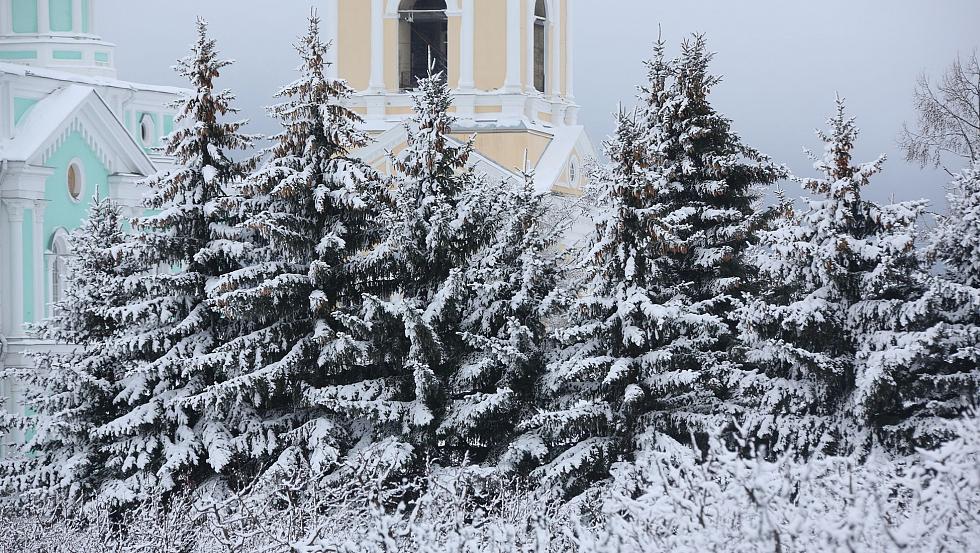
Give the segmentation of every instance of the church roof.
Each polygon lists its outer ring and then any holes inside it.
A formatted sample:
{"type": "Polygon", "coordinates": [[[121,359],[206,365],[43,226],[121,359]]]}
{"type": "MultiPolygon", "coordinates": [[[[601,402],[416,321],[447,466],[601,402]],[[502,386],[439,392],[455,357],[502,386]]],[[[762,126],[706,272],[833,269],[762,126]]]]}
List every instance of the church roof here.
{"type": "Polygon", "coordinates": [[[34,67],[20,64],[5,62],[0,62],[0,75],[4,74],[22,77],[33,77],[92,86],[160,93],[181,96],[189,95],[191,91],[179,87],[163,86],[136,83],[105,77],[82,75],[53,69],[34,67]]]}
{"type": "Polygon", "coordinates": [[[33,107],[18,126],[12,139],[0,142],[0,157],[8,161],[23,162],[33,165],[43,165],[51,153],[62,143],[65,136],[72,131],[79,131],[110,173],[133,173],[147,175],[155,173],[154,166],[148,156],[109,108],[94,87],[72,84],[51,93],[33,107]]]}

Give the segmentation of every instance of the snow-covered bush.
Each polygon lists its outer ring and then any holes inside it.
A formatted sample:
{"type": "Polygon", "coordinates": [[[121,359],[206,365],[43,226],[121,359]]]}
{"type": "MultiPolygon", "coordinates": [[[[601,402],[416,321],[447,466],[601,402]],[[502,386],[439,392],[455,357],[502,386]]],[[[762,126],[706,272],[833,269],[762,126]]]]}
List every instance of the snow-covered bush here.
{"type": "MultiPolygon", "coordinates": [[[[468,467],[450,469],[430,466],[426,477],[393,483],[385,474],[353,468],[341,478],[318,478],[300,458],[280,465],[243,492],[234,493],[219,486],[201,489],[194,498],[149,501],[114,518],[98,512],[83,517],[69,505],[46,511],[0,512],[0,551],[43,552],[97,552],[372,553],[412,552],[587,553],[828,551],[971,552],[980,541],[980,418],[973,415],[955,423],[959,437],[938,449],[902,458],[815,457],[803,462],[791,456],[738,455],[716,438],[702,451],[660,435],[633,462],[614,465],[610,485],[567,503],[528,490],[488,469],[468,467]]],[[[747,439],[738,444],[741,451],[752,451],[755,447],[747,439]]]]}

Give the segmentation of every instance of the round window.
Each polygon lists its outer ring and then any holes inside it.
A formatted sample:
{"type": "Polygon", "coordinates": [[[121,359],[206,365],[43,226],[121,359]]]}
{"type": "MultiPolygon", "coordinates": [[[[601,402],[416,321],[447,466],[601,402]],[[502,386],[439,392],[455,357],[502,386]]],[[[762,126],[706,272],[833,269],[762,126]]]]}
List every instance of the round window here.
{"type": "Polygon", "coordinates": [[[67,186],[68,192],[73,201],[79,201],[83,191],[83,177],[80,165],[76,161],[69,164],[67,175],[67,186]]]}

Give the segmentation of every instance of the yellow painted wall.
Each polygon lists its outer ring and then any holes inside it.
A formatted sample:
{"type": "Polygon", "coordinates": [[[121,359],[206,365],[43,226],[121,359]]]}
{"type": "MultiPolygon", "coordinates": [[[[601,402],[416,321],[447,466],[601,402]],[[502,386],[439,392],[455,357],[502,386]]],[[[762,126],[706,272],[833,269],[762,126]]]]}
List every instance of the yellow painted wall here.
{"type": "Polygon", "coordinates": [[[399,78],[398,69],[399,63],[398,56],[399,20],[395,18],[386,18],[384,22],[384,78],[386,91],[397,91],[399,88],[399,78]]]}
{"type": "MultiPolygon", "coordinates": [[[[551,141],[551,137],[541,134],[522,131],[516,132],[492,132],[476,134],[474,145],[478,152],[509,170],[517,170],[522,169],[524,161],[525,151],[532,166],[536,165],[551,141]]],[[[467,141],[472,136],[468,134],[454,134],[455,138],[461,141],[467,141]]]]}
{"type": "Polygon", "coordinates": [[[475,53],[474,70],[474,79],[476,88],[480,90],[495,90],[500,88],[504,85],[506,77],[506,2],[499,0],[474,0],[475,6],[475,28],[474,49],[475,53]]]}
{"type": "Polygon", "coordinates": [[[359,91],[366,90],[370,84],[371,56],[370,48],[371,42],[371,2],[364,0],[339,0],[339,12],[341,16],[338,27],[338,71],[340,76],[348,81],[353,88],[359,91]]]}
{"type": "Polygon", "coordinates": [[[462,16],[449,16],[448,21],[448,68],[447,83],[454,88],[458,87],[460,76],[461,21],[462,16]]]}

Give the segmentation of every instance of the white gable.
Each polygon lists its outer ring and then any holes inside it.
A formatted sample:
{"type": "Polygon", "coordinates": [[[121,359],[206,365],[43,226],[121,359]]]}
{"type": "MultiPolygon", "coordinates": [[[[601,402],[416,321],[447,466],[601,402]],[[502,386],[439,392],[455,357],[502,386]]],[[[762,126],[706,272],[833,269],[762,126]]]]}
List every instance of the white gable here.
{"type": "Polygon", "coordinates": [[[154,166],[144,150],[127,131],[122,123],[112,112],[96,90],[87,86],[71,84],[50,94],[35,105],[16,128],[12,139],[0,143],[0,156],[9,161],[19,162],[42,167],[71,133],[78,132],[111,174],[129,174],[150,175],[155,172],[154,166]]]}

